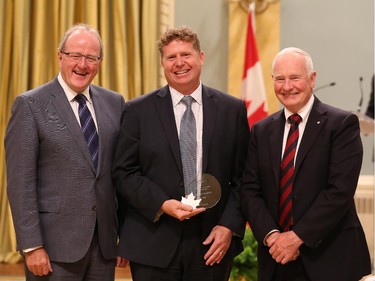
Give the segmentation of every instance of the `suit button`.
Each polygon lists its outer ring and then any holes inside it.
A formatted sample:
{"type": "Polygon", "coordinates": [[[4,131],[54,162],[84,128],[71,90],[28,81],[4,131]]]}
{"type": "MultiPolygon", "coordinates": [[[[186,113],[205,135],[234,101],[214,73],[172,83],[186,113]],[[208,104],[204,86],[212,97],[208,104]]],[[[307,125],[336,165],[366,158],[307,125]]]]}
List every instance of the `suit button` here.
{"type": "Polygon", "coordinates": [[[96,205],[95,205],[93,206],[92,207],[92,211],[96,211],[97,207],[96,209],[96,205]]]}
{"type": "Polygon", "coordinates": [[[184,182],[182,180],[180,183],[181,188],[182,187],[184,186],[184,182]]]}

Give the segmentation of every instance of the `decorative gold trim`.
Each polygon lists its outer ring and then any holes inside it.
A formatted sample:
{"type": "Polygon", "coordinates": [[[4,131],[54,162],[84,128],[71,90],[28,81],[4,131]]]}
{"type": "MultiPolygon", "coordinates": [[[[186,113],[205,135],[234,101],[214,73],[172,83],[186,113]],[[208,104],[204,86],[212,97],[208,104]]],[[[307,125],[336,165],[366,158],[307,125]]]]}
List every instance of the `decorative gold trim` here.
{"type": "Polygon", "coordinates": [[[273,4],[274,3],[279,2],[279,0],[227,0],[229,4],[230,3],[239,3],[241,7],[246,12],[248,12],[249,7],[250,3],[254,2],[256,3],[255,7],[255,12],[259,14],[260,13],[262,13],[268,8],[269,4],[273,4]]]}

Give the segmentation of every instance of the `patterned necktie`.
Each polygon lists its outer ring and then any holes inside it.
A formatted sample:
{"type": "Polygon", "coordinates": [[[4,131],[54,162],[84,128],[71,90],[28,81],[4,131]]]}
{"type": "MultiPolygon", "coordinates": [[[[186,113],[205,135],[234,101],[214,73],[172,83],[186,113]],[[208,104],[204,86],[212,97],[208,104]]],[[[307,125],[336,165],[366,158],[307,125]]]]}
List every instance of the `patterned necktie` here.
{"type": "Polygon", "coordinates": [[[192,111],[191,105],[194,100],[192,96],[184,96],[181,102],[186,105],[186,109],[182,117],[180,125],[180,149],[182,161],[185,192],[186,195],[192,193],[196,196],[196,185],[197,177],[196,173],[197,157],[197,150],[196,127],[196,123],[194,115],[192,111]]]}
{"type": "Polygon", "coordinates": [[[280,176],[279,205],[279,224],[281,228],[285,231],[289,230],[289,227],[293,224],[293,220],[291,211],[292,207],[292,200],[291,195],[293,186],[294,176],[294,161],[299,135],[298,125],[303,119],[297,114],[292,114],[288,119],[290,127],[285,148],[283,158],[281,164],[280,176]]]}
{"type": "Polygon", "coordinates": [[[90,151],[95,168],[97,168],[98,161],[99,145],[99,139],[94,121],[86,103],[86,97],[82,94],[78,94],[75,98],[79,105],[79,115],[81,126],[82,131],[85,137],[89,150],[90,151]]]}

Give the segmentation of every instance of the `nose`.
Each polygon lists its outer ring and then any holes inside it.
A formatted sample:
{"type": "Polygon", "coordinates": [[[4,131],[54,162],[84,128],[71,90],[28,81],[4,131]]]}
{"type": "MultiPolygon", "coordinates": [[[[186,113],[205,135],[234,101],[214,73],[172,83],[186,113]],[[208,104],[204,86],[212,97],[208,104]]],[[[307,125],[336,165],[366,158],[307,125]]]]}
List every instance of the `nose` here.
{"type": "Polygon", "coordinates": [[[283,85],[283,89],[288,90],[292,89],[293,88],[293,84],[291,80],[289,79],[285,79],[283,85]]]}
{"type": "Polygon", "coordinates": [[[88,65],[87,60],[87,58],[83,56],[81,57],[80,58],[78,62],[78,65],[82,67],[86,67],[88,65]]]}
{"type": "Polygon", "coordinates": [[[177,56],[176,61],[176,65],[178,66],[182,66],[184,63],[184,61],[182,57],[181,56],[177,56]]]}

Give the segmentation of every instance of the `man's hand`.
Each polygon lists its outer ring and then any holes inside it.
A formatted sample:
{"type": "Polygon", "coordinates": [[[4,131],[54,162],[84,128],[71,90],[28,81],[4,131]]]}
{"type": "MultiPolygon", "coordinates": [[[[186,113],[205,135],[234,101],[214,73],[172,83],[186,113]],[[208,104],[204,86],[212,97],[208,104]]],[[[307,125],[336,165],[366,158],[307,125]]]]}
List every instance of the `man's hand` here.
{"type": "Polygon", "coordinates": [[[304,242],[292,231],[287,231],[289,232],[271,234],[269,238],[267,239],[267,243],[270,248],[269,252],[272,256],[275,261],[279,263],[284,264],[297,259],[299,255],[299,248],[304,242]]]}
{"type": "Polygon", "coordinates": [[[212,230],[210,234],[203,243],[205,245],[212,244],[207,252],[204,257],[206,261],[206,265],[210,265],[211,266],[221,261],[226,253],[230,245],[232,237],[232,231],[224,226],[216,225],[212,230]]]}
{"type": "Polygon", "coordinates": [[[39,276],[48,275],[51,271],[52,273],[52,268],[50,262],[49,257],[47,253],[43,247],[42,247],[26,253],[25,254],[26,263],[29,270],[35,275],[39,276]]]}
{"type": "Polygon", "coordinates": [[[181,221],[187,219],[205,211],[205,208],[199,208],[193,209],[193,207],[184,204],[174,199],[171,199],[164,202],[161,207],[161,210],[165,213],[181,221]]]}
{"type": "Polygon", "coordinates": [[[278,238],[280,234],[280,232],[279,231],[275,231],[268,235],[268,236],[265,241],[265,244],[269,247],[271,247],[275,242],[278,238]]]}
{"type": "Polygon", "coordinates": [[[117,267],[121,267],[125,268],[127,265],[129,261],[126,259],[119,256],[117,256],[116,259],[116,265],[117,267]]]}

